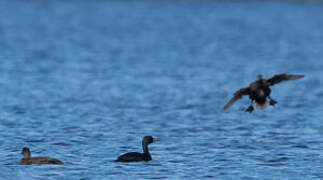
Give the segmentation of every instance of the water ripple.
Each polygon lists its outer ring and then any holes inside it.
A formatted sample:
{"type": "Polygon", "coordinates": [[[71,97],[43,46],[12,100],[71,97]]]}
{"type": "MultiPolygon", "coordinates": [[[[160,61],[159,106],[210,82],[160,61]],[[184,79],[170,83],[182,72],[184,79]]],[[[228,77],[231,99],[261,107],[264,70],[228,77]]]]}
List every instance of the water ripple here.
{"type": "Polygon", "coordinates": [[[0,8],[0,24],[0,62],[0,153],[2,160],[0,179],[141,179],[322,179],[323,148],[322,105],[322,55],[322,3],[300,2],[295,3],[267,2],[176,1],[80,1],[35,1],[1,0],[0,8]],[[257,110],[250,114],[244,112],[250,102],[246,97],[238,101],[227,111],[222,111],[223,106],[236,90],[249,84],[260,72],[266,77],[282,72],[306,74],[306,78],[298,81],[283,83],[272,88],[272,97],[277,100],[278,104],[263,111],[257,110]],[[146,135],[153,135],[162,140],[149,146],[153,161],[126,164],[113,162],[120,154],[132,151],[141,152],[141,138],[146,135]],[[33,156],[50,156],[64,161],[64,166],[19,165],[21,149],[26,146],[30,148],[33,156]]]}

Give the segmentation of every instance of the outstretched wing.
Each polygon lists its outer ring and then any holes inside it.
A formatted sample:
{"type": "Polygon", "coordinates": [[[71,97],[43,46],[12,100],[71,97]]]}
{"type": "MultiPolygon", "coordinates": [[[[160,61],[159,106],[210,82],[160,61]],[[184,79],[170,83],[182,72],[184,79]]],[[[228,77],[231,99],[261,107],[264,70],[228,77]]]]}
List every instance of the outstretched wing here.
{"type": "Polygon", "coordinates": [[[248,95],[250,91],[250,88],[248,87],[244,87],[246,88],[242,88],[235,92],[233,96],[230,100],[224,107],[223,109],[225,110],[231,107],[235,101],[236,101],[242,98],[243,95],[248,95]]]}
{"type": "Polygon", "coordinates": [[[283,81],[287,81],[300,79],[304,77],[304,75],[294,75],[282,74],[278,74],[276,75],[275,75],[267,80],[267,81],[271,86],[279,83],[283,81]]]}

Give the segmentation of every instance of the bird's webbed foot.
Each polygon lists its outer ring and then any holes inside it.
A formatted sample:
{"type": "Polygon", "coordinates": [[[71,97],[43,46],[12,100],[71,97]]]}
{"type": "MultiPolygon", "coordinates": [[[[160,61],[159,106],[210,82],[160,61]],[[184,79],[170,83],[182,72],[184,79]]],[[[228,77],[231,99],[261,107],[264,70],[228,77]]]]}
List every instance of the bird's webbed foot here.
{"type": "Polygon", "coordinates": [[[250,112],[249,113],[253,112],[254,108],[251,104],[246,110],[246,112],[250,112]]]}
{"type": "Polygon", "coordinates": [[[269,103],[272,107],[273,106],[278,103],[276,102],[278,101],[276,101],[272,99],[271,98],[269,103]]]}

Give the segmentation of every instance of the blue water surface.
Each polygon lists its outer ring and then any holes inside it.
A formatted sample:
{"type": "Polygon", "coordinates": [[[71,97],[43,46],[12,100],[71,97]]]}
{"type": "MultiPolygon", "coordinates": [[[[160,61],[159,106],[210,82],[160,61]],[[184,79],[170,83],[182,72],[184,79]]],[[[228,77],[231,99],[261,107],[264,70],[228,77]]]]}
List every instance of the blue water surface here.
{"type": "Polygon", "coordinates": [[[0,0],[0,154],[1,160],[0,179],[9,180],[45,179],[50,180],[66,179],[70,180],[105,179],[288,179],[323,179],[323,115],[322,111],[323,93],[323,50],[323,3],[300,1],[277,2],[259,1],[234,2],[205,0],[180,1],[118,0],[110,1],[92,0],[0,0]],[[225,112],[221,109],[236,90],[249,84],[260,74],[269,77],[276,73],[305,74],[305,78],[297,81],[282,83],[272,88],[272,96],[279,104],[264,110],[256,110],[250,114],[244,112],[250,101],[245,97],[225,112]],[[149,146],[153,160],[149,162],[125,163],[112,162],[121,154],[132,151],[141,151],[141,138],[146,135],[151,135],[162,140],[149,146]],[[59,159],[66,163],[62,166],[46,165],[19,166],[21,148],[30,147],[33,156],[47,156],[59,159]]]}

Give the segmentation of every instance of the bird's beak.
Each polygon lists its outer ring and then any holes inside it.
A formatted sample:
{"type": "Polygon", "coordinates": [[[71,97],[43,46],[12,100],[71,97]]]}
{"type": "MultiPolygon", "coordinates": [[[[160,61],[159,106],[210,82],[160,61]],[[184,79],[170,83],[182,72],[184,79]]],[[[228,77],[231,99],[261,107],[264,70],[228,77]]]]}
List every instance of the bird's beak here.
{"type": "Polygon", "coordinates": [[[154,138],[153,137],[153,142],[160,141],[160,139],[154,138]]]}

